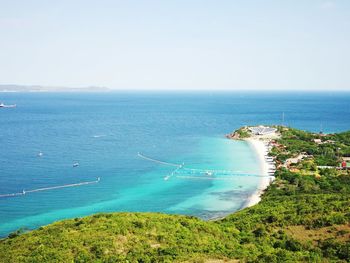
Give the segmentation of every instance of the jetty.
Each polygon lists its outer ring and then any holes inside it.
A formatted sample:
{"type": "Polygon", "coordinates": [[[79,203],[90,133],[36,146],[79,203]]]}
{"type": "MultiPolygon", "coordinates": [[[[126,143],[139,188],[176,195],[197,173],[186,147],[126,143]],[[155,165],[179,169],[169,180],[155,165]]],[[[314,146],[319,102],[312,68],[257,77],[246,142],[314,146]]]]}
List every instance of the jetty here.
{"type": "Polygon", "coordinates": [[[184,163],[180,164],[172,163],[161,160],[151,157],[145,155],[139,152],[138,151],[138,156],[143,159],[149,161],[160,164],[168,166],[177,167],[172,172],[164,177],[164,180],[168,180],[173,177],[184,179],[191,179],[224,180],[232,180],[238,177],[246,176],[261,177],[270,177],[270,175],[264,175],[233,170],[213,169],[203,169],[186,167],[184,163]]]}

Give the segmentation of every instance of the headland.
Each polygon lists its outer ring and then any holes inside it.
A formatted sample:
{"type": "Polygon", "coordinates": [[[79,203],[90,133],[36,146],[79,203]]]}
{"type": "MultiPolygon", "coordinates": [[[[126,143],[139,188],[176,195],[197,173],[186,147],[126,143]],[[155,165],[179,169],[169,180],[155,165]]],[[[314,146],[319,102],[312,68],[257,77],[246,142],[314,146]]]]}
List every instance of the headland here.
{"type": "Polygon", "coordinates": [[[275,127],[264,126],[260,125],[261,126],[246,126],[239,129],[230,134],[226,135],[227,139],[242,140],[247,142],[256,154],[258,162],[259,162],[261,179],[257,189],[252,195],[248,197],[242,208],[250,207],[256,204],[261,200],[261,196],[270,184],[275,179],[274,175],[276,168],[275,161],[273,157],[269,155],[274,143],[281,135],[275,127]]]}

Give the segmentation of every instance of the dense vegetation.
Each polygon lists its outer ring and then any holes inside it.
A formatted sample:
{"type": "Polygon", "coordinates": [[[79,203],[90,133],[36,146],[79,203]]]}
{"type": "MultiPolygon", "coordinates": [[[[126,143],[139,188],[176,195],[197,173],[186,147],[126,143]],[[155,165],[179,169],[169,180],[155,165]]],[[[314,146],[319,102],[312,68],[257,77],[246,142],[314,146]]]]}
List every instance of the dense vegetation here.
{"type": "Polygon", "coordinates": [[[317,165],[338,165],[339,157],[349,155],[350,132],[332,135],[321,136],[323,141],[332,140],[332,143],[318,144],[314,142],[321,135],[279,127],[282,137],[277,141],[284,147],[274,147],[273,152],[278,160],[283,161],[285,155],[292,156],[305,152],[310,156],[295,165],[296,170],[281,167],[277,170],[275,182],[268,188],[259,204],[235,213],[219,221],[206,222],[193,217],[160,214],[156,213],[122,213],[102,214],[62,221],[22,234],[14,233],[8,238],[0,241],[0,262],[164,262],[184,261],[191,262],[212,262],[212,260],[232,261],[239,260],[246,262],[350,262],[350,176],[348,172],[336,169],[318,169],[317,165]]]}
{"type": "Polygon", "coordinates": [[[350,156],[350,131],[344,133],[323,135],[324,134],[317,134],[290,128],[278,127],[283,137],[277,141],[286,147],[283,149],[273,148],[272,154],[277,156],[279,161],[283,162],[284,160],[297,154],[303,152],[309,155],[312,155],[315,163],[320,166],[339,166],[341,156],[345,157],[350,156]],[[320,140],[320,143],[317,143],[313,140],[320,140]]]}

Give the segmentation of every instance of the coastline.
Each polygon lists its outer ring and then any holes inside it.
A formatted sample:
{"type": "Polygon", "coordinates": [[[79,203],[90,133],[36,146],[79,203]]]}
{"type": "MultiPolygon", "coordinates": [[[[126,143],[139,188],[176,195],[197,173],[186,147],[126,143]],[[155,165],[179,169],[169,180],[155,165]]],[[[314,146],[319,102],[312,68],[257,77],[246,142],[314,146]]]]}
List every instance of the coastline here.
{"type": "Polygon", "coordinates": [[[261,201],[261,197],[264,192],[266,189],[274,179],[274,176],[270,175],[269,170],[271,168],[271,164],[269,163],[265,157],[268,153],[270,148],[266,145],[271,141],[269,140],[265,140],[263,141],[256,138],[246,138],[248,139],[244,139],[250,146],[255,152],[258,158],[259,163],[260,167],[260,171],[261,179],[257,189],[256,190],[247,200],[242,207],[242,209],[255,205],[261,201]]]}

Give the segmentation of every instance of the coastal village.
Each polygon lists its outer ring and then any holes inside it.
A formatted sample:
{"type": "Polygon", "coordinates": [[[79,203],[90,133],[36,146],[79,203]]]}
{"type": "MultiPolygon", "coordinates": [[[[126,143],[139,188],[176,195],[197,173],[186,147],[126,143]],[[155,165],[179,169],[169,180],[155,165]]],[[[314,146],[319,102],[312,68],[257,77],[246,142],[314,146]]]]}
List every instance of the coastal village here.
{"type": "MultiPolygon", "coordinates": [[[[226,136],[228,139],[238,139],[242,140],[253,139],[259,140],[265,143],[268,150],[269,158],[273,159],[276,164],[276,169],[285,168],[294,172],[299,172],[309,164],[310,171],[315,171],[319,169],[333,169],[346,171],[350,169],[350,154],[348,146],[339,144],[336,140],[332,139],[333,134],[324,134],[323,132],[317,133],[311,133],[308,140],[309,150],[300,152],[290,151],[286,149],[286,144],[281,142],[281,133],[290,131],[288,127],[280,126],[272,126],[272,127],[260,125],[261,126],[245,126],[226,136]],[[332,155],[329,149],[333,149],[336,154],[332,156],[333,163],[315,163],[314,155],[310,149],[314,150],[318,148],[317,155],[328,156],[332,155]],[[342,147],[346,148],[345,155],[341,154],[342,147]],[[275,158],[278,152],[280,158],[275,158]]],[[[317,176],[319,174],[313,173],[317,176]]]]}

